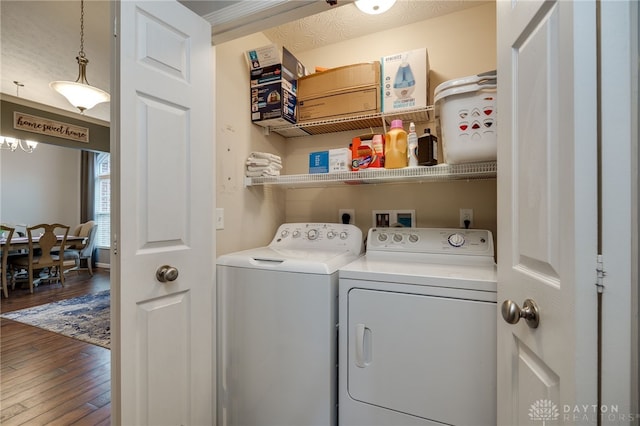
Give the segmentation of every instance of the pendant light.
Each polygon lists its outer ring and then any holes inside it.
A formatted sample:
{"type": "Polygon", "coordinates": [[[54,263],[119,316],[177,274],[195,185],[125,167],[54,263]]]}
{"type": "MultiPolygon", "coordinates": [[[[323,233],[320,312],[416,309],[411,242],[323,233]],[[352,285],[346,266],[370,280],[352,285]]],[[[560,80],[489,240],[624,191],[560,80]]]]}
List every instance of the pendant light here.
{"type": "Polygon", "coordinates": [[[79,66],[79,72],[78,77],[75,82],[67,81],[55,81],[50,83],[49,86],[64,96],[73,106],[78,108],[82,114],[87,110],[92,108],[99,103],[110,101],[110,96],[107,92],[89,85],[86,76],[86,68],[89,61],[84,52],[84,0],[81,0],[80,33],[80,50],[76,59],[79,66]]]}
{"type": "Polygon", "coordinates": [[[387,11],[395,4],[396,0],[358,0],[354,3],[361,11],[365,13],[374,15],[383,13],[387,11]]]}

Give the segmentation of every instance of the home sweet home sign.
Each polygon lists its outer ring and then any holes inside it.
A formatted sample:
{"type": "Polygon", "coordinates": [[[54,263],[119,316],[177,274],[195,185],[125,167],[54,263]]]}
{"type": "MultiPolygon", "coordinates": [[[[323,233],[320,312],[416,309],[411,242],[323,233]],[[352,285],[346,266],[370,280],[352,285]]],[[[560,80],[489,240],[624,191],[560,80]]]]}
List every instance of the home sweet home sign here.
{"type": "Polygon", "coordinates": [[[89,143],[89,129],[84,127],[74,125],[31,115],[14,111],[14,121],[13,125],[14,129],[40,134],[62,138],[79,142],[89,143]]]}

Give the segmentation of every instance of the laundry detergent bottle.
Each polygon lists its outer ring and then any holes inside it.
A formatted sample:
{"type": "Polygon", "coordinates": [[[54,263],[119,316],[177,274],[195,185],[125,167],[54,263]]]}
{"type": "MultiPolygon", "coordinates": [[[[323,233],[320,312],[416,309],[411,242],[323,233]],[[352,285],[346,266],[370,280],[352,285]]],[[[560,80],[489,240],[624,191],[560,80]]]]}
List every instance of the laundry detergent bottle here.
{"type": "Polygon", "coordinates": [[[390,169],[394,169],[407,167],[408,163],[407,146],[407,134],[403,127],[402,120],[393,120],[390,129],[386,134],[385,147],[385,168],[390,169]]]}

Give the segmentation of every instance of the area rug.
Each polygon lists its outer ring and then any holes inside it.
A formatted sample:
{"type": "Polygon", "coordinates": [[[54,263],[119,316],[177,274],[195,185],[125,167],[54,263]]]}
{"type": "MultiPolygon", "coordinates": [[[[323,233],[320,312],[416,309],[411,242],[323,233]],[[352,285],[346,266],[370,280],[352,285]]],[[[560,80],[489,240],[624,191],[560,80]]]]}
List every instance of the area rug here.
{"type": "Polygon", "coordinates": [[[97,293],[60,301],[25,309],[2,314],[1,317],[27,324],[100,346],[110,348],[110,290],[97,293]]]}

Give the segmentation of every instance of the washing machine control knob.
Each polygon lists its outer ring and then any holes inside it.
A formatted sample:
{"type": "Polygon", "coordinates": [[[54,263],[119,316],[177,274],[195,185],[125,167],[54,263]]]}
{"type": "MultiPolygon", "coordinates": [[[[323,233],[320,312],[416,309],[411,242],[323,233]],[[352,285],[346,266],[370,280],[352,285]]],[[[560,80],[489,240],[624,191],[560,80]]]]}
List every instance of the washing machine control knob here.
{"type": "Polygon", "coordinates": [[[287,230],[283,230],[280,235],[281,235],[281,238],[285,238],[289,235],[289,231],[287,230]]]}
{"type": "Polygon", "coordinates": [[[340,239],[345,240],[348,238],[348,233],[345,231],[344,231],[340,233],[340,239]]]}
{"type": "Polygon", "coordinates": [[[465,239],[464,235],[458,233],[454,233],[454,234],[449,235],[448,240],[449,244],[454,247],[460,247],[464,245],[465,243],[465,239]]]}
{"type": "Polygon", "coordinates": [[[388,238],[387,234],[383,233],[379,233],[381,234],[378,234],[378,240],[382,242],[386,241],[388,238]]]}
{"type": "Polygon", "coordinates": [[[336,236],[336,232],[334,231],[328,231],[327,235],[328,239],[332,239],[336,236]]]}
{"type": "Polygon", "coordinates": [[[418,235],[414,234],[410,234],[409,237],[409,241],[413,243],[417,242],[419,239],[418,235]]]}
{"type": "Polygon", "coordinates": [[[294,232],[293,230],[292,236],[293,238],[297,238],[301,235],[299,230],[295,230],[294,232]]]}
{"type": "Polygon", "coordinates": [[[393,236],[393,240],[396,242],[401,242],[403,238],[404,237],[400,234],[394,234],[393,236]]]}
{"type": "Polygon", "coordinates": [[[312,229],[307,232],[307,237],[309,240],[313,240],[317,239],[319,235],[318,230],[314,229],[312,229]]]}

